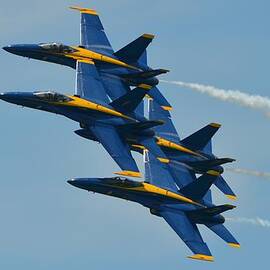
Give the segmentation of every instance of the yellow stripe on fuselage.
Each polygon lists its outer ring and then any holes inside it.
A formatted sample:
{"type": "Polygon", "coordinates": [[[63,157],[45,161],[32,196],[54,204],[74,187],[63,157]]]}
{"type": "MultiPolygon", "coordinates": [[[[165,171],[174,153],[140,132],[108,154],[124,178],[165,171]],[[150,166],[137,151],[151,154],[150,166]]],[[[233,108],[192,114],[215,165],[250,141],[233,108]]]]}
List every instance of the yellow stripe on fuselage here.
{"type": "Polygon", "coordinates": [[[144,181],[141,186],[137,187],[125,188],[124,189],[142,192],[145,193],[155,194],[158,195],[163,196],[167,198],[174,199],[178,201],[179,201],[192,204],[195,205],[201,206],[200,204],[186,197],[173,192],[167,190],[153,185],[148,183],[144,183],[144,181]]]}
{"type": "Polygon", "coordinates": [[[159,146],[163,146],[164,147],[173,149],[190,154],[198,156],[199,156],[203,157],[201,155],[185,147],[178,144],[172,142],[161,137],[157,137],[158,140],[157,143],[159,146]]]}
{"type": "Polygon", "coordinates": [[[105,114],[114,116],[118,117],[135,121],[136,120],[123,114],[117,111],[106,107],[101,105],[84,99],[74,96],[67,96],[71,98],[71,100],[66,102],[50,102],[50,103],[55,105],[71,107],[84,109],[89,110],[91,110],[101,112],[105,114]]]}
{"type": "Polygon", "coordinates": [[[108,56],[98,53],[92,51],[87,49],[75,46],[70,46],[76,51],[69,53],[63,53],[63,55],[67,57],[72,58],[79,61],[88,60],[94,61],[92,60],[94,60],[108,63],[126,68],[140,71],[140,69],[134,66],[132,66],[126,63],[108,56]]]}

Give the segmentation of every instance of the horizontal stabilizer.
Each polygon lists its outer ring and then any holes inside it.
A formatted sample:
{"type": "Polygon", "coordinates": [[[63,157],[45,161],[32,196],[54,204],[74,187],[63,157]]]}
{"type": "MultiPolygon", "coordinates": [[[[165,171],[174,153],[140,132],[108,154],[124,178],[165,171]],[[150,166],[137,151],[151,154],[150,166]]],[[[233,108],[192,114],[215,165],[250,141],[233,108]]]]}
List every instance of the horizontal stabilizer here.
{"type": "Polygon", "coordinates": [[[215,182],[216,183],[214,183],[219,190],[224,193],[227,197],[228,198],[232,200],[236,200],[236,198],[237,198],[235,194],[227,183],[222,176],[218,176],[215,182]]]}
{"type": "Polygon", "coordinates": [[[181,143],[190,148],[196,151],[197,150],[202,150],[209,142],[216,132],[217,132],[221,125],[216,123],[211,123],[189,136],[182,140],[181,143]]]}
{"type": "Polygon", "coordinates": [[[153,70],[149,70],[140,72],[131,73],[129,74],[125,74],[121,75],[122,78],[129,79],[146,79],[154,77],[159,75],[162,74],[169,72],[169,70],[163,69],[157,69],[153,70]]]}
{"type": "Polygon", "coordinates": [[[214,183],[216,179],[219,175],[219,173],[215,171],[211,170],[205,174],[201,176],[196,180],[185,186],[181,189],[180,188],[180,193],[189,198],[193,200],[198,201],[202,199],[206,194],[210,188],[213,183],[214,183]]]}
{"type": "Polygon", "coordinates": [[[228,158],[214,158],[216,159],[211,159],[196,161],[187,162],[190,166],[198,168],[202,171],[207,170],[209,170],[217,166],[219,166],[228,163],[236,161],[234,160],[236,159],[228,158]]]}
{"type": "Polygon", "coordinates": [[[110,103],[110,105],[116,109],[117,111],[125,113],[130,113],[134,111],[139,105],[147,93],[151,88],[151,86],[144,84],[140,84],[138,87],[127,93],[110,103]]]}
{"type": "Polygon", "coordinates": [[[202,218],[203,217],[212,217],[222,213],[226,211],[231,210],[235,208],[235,206],[229,204],[225,204],[223,205],[215,206],[201,209],[195,210],[193,210],[188,213],[189,217],[196,219],[198,217],[202,218]]]}
{"type": "Polygon", "coordinates": [[[205,224],[205,225],[222,239],[226,242],[227,242],[229,246],[237,248],[241,247],[240,246],[240,244],[238,242],[225,226],[222,224],[218,224],[214,225],[209,223],[210,224],[205,224]]]}
{"type": "Polygon", "coordinates": [[[163,125],[164,123],[163,121],[159,120],[155,120],[150,121],[146,121],[134,123],[122,125],[123,126],[119,126],[120,129],[124,131],[126,130],[130,132],[139,133],[144,130],[152,128],[156,126],[163,125]]]}
{"type": "Polygon", "coordinates": [[[154,35],[148,34],[143,34],[143,35],[139,37],[135,40],[130,43],[113,54],[117,57],[117,58],[125,62],[134,63],[138,61],[148,46],[152,41],[154,37],[154,35]]]}

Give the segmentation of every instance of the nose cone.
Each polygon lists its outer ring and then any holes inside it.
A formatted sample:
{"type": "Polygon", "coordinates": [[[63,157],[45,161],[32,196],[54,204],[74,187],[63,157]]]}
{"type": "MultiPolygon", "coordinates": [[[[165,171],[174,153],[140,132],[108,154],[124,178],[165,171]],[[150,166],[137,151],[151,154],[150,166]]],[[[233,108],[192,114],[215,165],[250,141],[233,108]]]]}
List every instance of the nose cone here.
{"type": "Polygon", "coordinates": [[[67,181],[69,184],[75,187],[87,190],[90,190],[92,186],[93,187],[96,183],[97,185],[98,179],[96,178],[78,178],[76,179],[72,179],[67,181]]]}
{"type": "Polygon", "coordinates": [[[16,44],[14,45],[10,45],[3,47],[4,50],[10,53],[16,54],[17,55],[24,56],[28,57],[30,53],[37,52],[41,50],[39,46],[35,44],[16,44]]]}
{"type": "Polygon", "coordinates": [[[0,99],[7,102],[16,104],[20,105],[24,105],[25,102],[31,100],[33,98],[33,94],[30,92],[7,92],[3,93],[0,93],[0,99]]]}
{"type": "Polygon", "coordinates": [[[15,93],[10,93],[6,92],[8,93],[0,93],[0,99],[4,101],[10,102],[12,100],[16,97],[15,93]]]}

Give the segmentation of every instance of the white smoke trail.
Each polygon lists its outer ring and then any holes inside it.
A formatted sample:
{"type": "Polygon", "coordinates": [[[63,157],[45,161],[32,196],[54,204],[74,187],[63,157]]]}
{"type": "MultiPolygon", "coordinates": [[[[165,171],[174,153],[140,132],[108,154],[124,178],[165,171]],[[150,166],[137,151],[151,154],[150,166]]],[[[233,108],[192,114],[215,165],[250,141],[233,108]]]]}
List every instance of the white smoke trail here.
{"type": "Polygon", "coordinates": [[[249,175],[259,177],[266,178],[270,178],[270,173],[268,172],[262,172],[254,170],[243,169],[239,168],[226,168],[226,170],[232,172],[236,173],[249,175]]]}
{"type": "Polygon", "coordinates": [[[179,81],[172,81],[160,80],[161,82],[166,83],[177,85],[186,88],[205,94],[223,101],[225,101],[238,104],[242,106],[262,111],[270,118],[270,98],[258,95],[253,95],[242,92],[238,90],[228,90],[217,88],[213,86],[194,83],[190,83],[179,81]]]}
{"type": "Polygon", "coordinates": [[[227,220],[227,221],[239,223],[244,223],[253,225],[258,226],[269,228],[270,228],[270,221],[268,220],[257,217],[255,218],[236,217],[230,217],[225,219],[227,220]]]}

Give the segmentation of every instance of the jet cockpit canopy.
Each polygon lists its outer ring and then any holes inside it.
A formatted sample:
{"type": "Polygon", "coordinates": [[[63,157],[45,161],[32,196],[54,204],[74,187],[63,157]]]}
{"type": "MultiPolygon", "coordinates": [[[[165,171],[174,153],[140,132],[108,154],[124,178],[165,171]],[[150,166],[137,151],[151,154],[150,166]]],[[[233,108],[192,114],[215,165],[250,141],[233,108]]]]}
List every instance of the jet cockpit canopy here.
{"type": "Polygon", "coordinates": [[[34,95],[41,99],[45,101],[52,102],[67,102],[72,100],[71,98],[65,95],[51,91],[41,91],[39,92],[34,92],[34,95]]]}
{"type": "Polygon", "coordinates": [[[69,46],[59,43],[43,43],[39,44],[40,47],[45,50],[56,53],[71,53],[76,51],[75,49],[69,46]]]}
{"type": "Polygon", "coordinates": [[[141,182],[129,180],[130,179],[119,177],[113,177],[115,178],[111,178],[101,179],[105,182],[103,183],[114,186],[123,187],[128,188],[139,187],[143,184],[141,182]]]}

